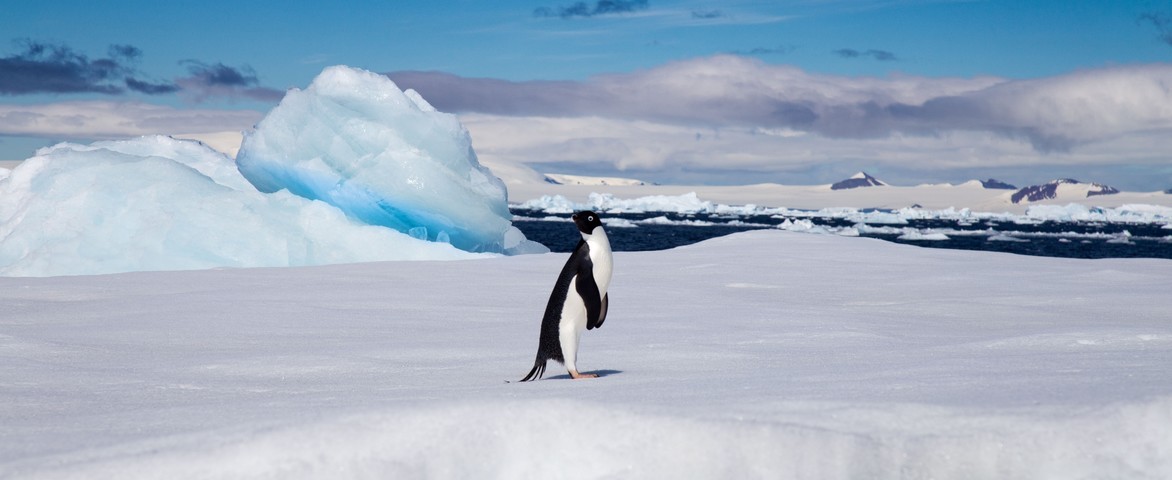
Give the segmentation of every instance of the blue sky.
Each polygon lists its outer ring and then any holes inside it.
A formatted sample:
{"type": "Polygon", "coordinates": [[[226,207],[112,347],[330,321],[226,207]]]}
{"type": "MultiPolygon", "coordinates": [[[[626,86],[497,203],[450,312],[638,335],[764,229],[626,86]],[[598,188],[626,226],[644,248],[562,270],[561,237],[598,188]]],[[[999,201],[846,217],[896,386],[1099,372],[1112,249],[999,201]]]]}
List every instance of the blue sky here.
{"type": "Polygon", "coordinates": [[[415,88],[439,108],[462,116],[484,161],[525,162],[549,171],[646,177],[661,182],[718,183],[824,183],[864,168],[893,184],[954,181],[999,176],[1021,184],[1069,175],[1139,190],[1172,189],[1172,114],[1165,109],[1172,56],[1172,1],[833,1],[714,2],[665,0],[348,2],[343,7],[311,2],[204,2],[111,1],[7,2],[0,24],[0,118],[0,159],[22,159],[47,144],[151,133],[182,134],[246,129],[273,106],[287,87],[303,88],[327,65],[344,64],[388,74],[402,86],[415,88]],[[764,102],[772,109],[755,116],[743,113],[764,102]],[[560,123],[545,130],[534,126],[553,118],[560,123]],[[562,131],[590,132],[577,138],[562,131]]]}

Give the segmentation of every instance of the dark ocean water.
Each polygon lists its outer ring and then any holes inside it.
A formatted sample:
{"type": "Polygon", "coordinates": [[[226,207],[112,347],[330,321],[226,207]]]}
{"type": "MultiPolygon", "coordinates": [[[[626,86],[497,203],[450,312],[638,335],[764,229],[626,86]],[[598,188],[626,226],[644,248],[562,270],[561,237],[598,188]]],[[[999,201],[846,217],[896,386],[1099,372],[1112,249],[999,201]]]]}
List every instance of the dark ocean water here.
{"type": "MultiPolygon", "coordinates": [[[[909,220],[907,225],[875,225],[859,229],[859,236],[924,247],[993,251],[1027,255],[1074,258],[1157,258],[1172,259],[1172,232],[1158,224],[1124,224],[1093,222],[1062,222],[1050,221],[1022,224],[989,220],[970,222],[942,219],[909,220]],[[926,240],[900,239],[909,231],[924,233],[944,233],[948,240],[926,240]]],[[[787,221],[808,221],[817,226],[837,229],[857,227],[855,222],[839,218],[811,217],[788,217],[775,215],[725,216],[702,214],[653,213],[604,215],[604,222],[612,221],[606,230],[614,251],[643,251],[668,249],[738,232],[775,227],[787,221]],[[638,226],[624,227],[619,225],[632,223],[638,226]]],[[[514,223],[529,239],[542,243],[555,252],[569,252],[580,239],[568,215],[553,215],[537,211],[514,209],[514,223]],[[561,217],[565,221],[535,220],[549,217],[561,217]]]]}

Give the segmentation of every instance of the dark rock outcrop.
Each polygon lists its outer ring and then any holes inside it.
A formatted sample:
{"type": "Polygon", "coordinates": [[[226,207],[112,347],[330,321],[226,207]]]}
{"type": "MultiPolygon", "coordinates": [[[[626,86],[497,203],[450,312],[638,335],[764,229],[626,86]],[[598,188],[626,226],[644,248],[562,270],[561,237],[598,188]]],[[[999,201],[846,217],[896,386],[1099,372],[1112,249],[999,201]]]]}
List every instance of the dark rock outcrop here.
{"type": "MultiPolygon", "coordinates": [[[[1014,193],[1011,197],[1011,202],[1017,204],[1023,201],[1032,202],[1056,198],[1059,185],[1066,184],[1078,184],[1083,183],[1073,179],[1057,179],[1044,184],[1025,187],[1014,193]]],[[[1091,189],[1087,192],[1086,197],[1090,197],[1098,195],[1107,195],[1119,193],[1119,190],[1109,186],[1096,183],[1090,183],[1091,189]]]]}
{"type": "Polygon", "coordinates": [[[988,189],[1001,189],[1014,190],[1018,188],[1011,184],[1006,183],[992,178],[981,181],[983,188],[988,189]]]}

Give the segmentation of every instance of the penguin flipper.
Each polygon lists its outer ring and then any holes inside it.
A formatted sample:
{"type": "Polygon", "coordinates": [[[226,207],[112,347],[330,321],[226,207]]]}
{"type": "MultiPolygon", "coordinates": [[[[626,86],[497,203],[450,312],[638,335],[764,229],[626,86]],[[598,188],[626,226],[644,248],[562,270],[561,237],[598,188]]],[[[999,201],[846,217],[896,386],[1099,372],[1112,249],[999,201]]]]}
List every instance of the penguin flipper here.
{"type": "Polygon", "coordinates": [[[601,324],[604,313],[603,300],[593,275],[593,265],[588,255],[584,255],[578,266],[577,279],[575,286],[577,292],[583,300],[587,314],[587,328],[591,329],[601,324]]]}
{"type": "Polygon", "coordinates": [[[609,294],[607,294],[602,297],[601,304],[601,308],[599,316],[596,322],[590,322],[588,318],[587,327],[588,330],[600,327],[603,323],[607,315],[608,307],[608,298],[609,294]]]}

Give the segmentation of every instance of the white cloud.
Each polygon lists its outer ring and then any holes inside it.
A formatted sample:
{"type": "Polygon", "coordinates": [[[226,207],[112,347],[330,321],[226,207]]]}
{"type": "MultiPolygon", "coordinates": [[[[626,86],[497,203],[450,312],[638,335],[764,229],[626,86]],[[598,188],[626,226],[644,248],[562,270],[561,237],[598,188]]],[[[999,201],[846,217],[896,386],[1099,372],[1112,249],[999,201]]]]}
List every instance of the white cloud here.
{"type": "MultiPolygon", "coordinates": [[[[840,163],[840,172],[868,165],[885,165],[903,170],[982,169],[1036,169],[1042,177],[1061,175],[1062,166],[1118,165],[1136,168],[1168,164],[1172,150],[1172,64],[1121,66],[1079,71],[1052,77],[1024,80],[996,78],[936,78],[896,75],[881,78],[822,75],[742,57],[724,55],[671,63],[646,71],[598,76],[583,82],[511,82],[415,72],[391,74],[402,86],[416,88],[441,110],[461,112],[482,155],[500,161],[581,165],[583,170],[687,170],[713,173],[799,171],[840,163]],[[1043,166],[1053,166],[1054,173],[1042,173],[1043,166]]],[[[1172,184],[1172,178],[1133,178],[1153,188],[1172,184]]]]}
{"type": "Polygon", "coordinates": [[[462,78],[435,72],[395,72],[390,75],[406,87],[415,88],[440,109],[457,112],[550,117],[596,117],[637,120],[710,128],[743,127],[800,130],[837,138],[866,138],[896,133],[930,135],[951,131],[984,131],[1029,139],[1040,150],[1063,150],[1079,144],[1139,130],[1172,129],[1172,64],[1127,66],[1081,71],[1055,77],[1027,80],[1011,80],[991,77],[965,78],[935,78],[898,75],[883,78],[822,75],[783,65],[769,65],[751,58],[723,55],[671,63],[639,72],[598,76],[583,82],[510,82],[498,80],[462,78]]]}
{"type": "MultiPolygon", "coordinates": [[[[916,172],[935,181],[956,181],[970,175],[996,175],[998,171],[1036,172],[1036,176],[1018,181],[1043,181],[1080,168],[1117,175],[1083,180],[1116,182],[1120,188],[1161,189],[1172,187],[1172,64],[1108,67],[1031,80],[992,78],[934,78],[899,75],[879,78],[824,75],[736,56],[725,55],[678,62],[639,72],[598,76],[583,82],[513,82],[414,72],[391,75],[402,88],[417,88],[437,109],[457,113],[472,134],[477,153],[484,161],[499,164],[556,164],[567,173],[610,173],[641,172],[654,181],[688,181],[825,183],[862,168],[899,173],[916,172]]],[[[48,138],[111,138],[152,134],[190,135],[247,130],[264,116],[260,111],[189,109],[132,102],[80,101],[33,105],[0,105],[0,136],[32,136],[48,138]]],[[[900,185],[898,175],[883,178],[900,185]]]]}
{"type": "Polygon", "coordinates": [[[262,118],[263,113],[249,110],[177,109],[173,107],[137,102],[85,101],[74,101],[45,104],[21,105],[0,105],[0,135],[54,138],[116,138],[151,134],[202,133],[249,129],[262,118]]]}

